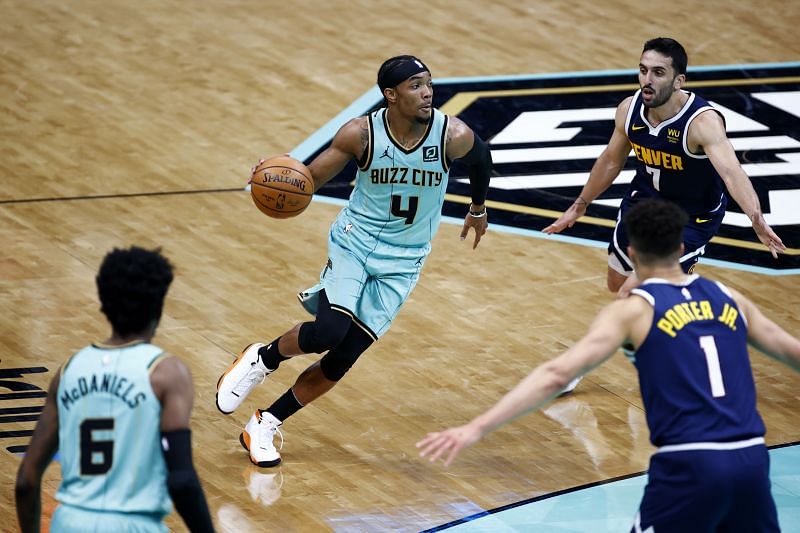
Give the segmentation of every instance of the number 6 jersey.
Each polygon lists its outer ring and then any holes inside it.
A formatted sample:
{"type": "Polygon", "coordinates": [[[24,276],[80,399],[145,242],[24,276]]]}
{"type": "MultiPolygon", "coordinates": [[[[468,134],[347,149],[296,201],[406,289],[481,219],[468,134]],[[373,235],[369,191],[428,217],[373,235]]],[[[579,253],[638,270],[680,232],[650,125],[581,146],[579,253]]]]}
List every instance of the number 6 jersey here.
{"type": "Polygon", "coordinates": [[[747,347],[747,325],[729,291],[723,284],[692,275],[683,284],[675,284],[659,279],[649,279],[631,293],[645,299],[654,308],[654,316],[650,331],[635,353],[635,360],[652,443],[656,446],[693,443],[713,443],[737,441],[764,436],[765,427],[756,407],[755,387],[747,347]]]}
{"type": "Polygon", "coordinates": [[[59,454],[63,481],[55,497],[63,504],[96,511],[111,510],[118,512],[143,513],[159,519],[170,512],[171,504],[166,485],[166,467],[161,446],[161,405],[150,384],[150,373],[164,357],[163,351],[155,346],[141,342],[119,346],[91,345],[78,352],[67,361],[62,370],[57,395],[59,423],[59,454]]]}

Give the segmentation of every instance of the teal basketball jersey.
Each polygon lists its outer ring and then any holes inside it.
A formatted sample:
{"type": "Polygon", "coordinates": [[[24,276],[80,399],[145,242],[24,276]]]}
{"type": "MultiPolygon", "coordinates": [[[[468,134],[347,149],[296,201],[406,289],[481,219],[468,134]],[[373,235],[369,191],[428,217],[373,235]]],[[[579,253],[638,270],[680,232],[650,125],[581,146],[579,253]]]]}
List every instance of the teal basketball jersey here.
{"type": "Polygon", "coordinates": [[[59,427],[59,452],[63,479],[56,496],[60,503],[90,510],[148,514],[159,518],[169,513],[172,505],[166,487],[166,467],[161,446],[161,405],[150,384],[150,372],[165,356],[160,348],[145,342],[120,346],[90,345],[77,353],[63,366],[57,396],[59,427]]]}
{"type": "Polygon", "coordinates": [[[415,146],[406,149],[394,139],[386,121],[386,109],[382,108],[368,115],[369,135],[369,145],[360,162],[354,190],[351,194],[345,215],[352,223],[382,242],[399,246],[417,247],[427,245],[435,235],[441,220],[441,210],[448,182],[449,166],[446,156],[447,115],[434,109],[425,133],[415,146]]]}

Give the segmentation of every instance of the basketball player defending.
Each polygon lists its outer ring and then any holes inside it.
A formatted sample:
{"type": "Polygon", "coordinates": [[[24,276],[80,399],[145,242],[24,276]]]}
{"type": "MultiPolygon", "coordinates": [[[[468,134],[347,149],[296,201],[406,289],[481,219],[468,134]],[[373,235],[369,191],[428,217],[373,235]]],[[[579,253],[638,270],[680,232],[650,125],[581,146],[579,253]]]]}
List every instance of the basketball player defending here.
{"type": "Polygon", "coordinates": [[[786,247],[764,219],[758,198],[727,137],[723,116],[699,95],[681,89],[686,80],[687,55],[681,44],[671,38],[657,38],[645,42],[639,65],[639,91],[622,101],[616,110],[615,127],[608,145],[593,166],[587,183],[576,200],[559,219],[542,231],[549,234],[558,233],[572,226],[586,211],[587,205],[607,190],[624,166],[631,150],[636,158],[636,174],[621,205],[609,250],[607,280],[608,289],[623,296],[639,282],[633,274],[633,264],[626,252],[628,244],[623,222],[625,213],[642,199],[652,197],[669,199],[681,206],[688,215],[683,240],[685,250],[679,261],[685,273],[691,272],[708,243],[718,230],[724,217],[727,202],[725,188],[747,215],[759,240],[768,247],[774,257],[786,247]]]}
{"type": "Polygon", "coordinates": [[[459,452],[491,431],[529,411],[542,407],[574,377],[589,371],[610,358],[623,343],[632,343],[636,351],[630,356],[636,368],[652,443],[658,448],[650,462],[648,481],[632,531],[779,531],[776,510],[770,491],[768,451],[764,443],[765,427],[756,408],[756,394],[747,348],[747,342],[800,372],[800,342],[763,315],[747,298],[722,284],[683,272],[680,259],[685,253],[682,235],[687,216],[683,209],[665,200],[647,199],[628,210],[624,220],[630,244],[626,251],[643,283],[626,298],[616,300],[599,312],[587,334],[565,353],[535,369],[493,407],[465,425],[430,434],[416,445],[432,462],[445,455],[449,465],[459,452]]]}
{"type": "Polygon", "coordinates": [[[40,526],[42,474],[58,450],[62,481],[55,497],[61,502],[53,516],[49,530],[61,532],[167,532],[162,520],[171,510],[170,498],[191,532],[211,532],[213,528],[205,497],[192,462],[189,422],[194,393],[190,371],[180,360],[150,343],[160,319],[164,298],[173,278],[171,265],[159,252],[134,247],[112,250],[103,260],[96,279],[102,310],[113,328],[109,340],[88,346],[69,358],[52,379],[45,405],[18,473],[16,485],[17,514],[22,532],[39,532],[40,526]]]}
{"type": "Polygon", "coordinates": [[[292,387],[265,410],[256,410],[239,437],[254,464],[264,467],[275,466],[282,460],[272,441],[278,427],[291,415],[332,388],[371,344],[385,333],[416,284],[440,221],[451,161],[459,158],[469,169],[472,201],[461,231],[462,240],[474,229],[473,249],[478,245],[488,226],[485,202],[491,168],[490,152],[486,144],[458,118],[446,116],[432,107],[433,90],[430,71],[417,57],[397,56],[382,63],[376,80],[385,98],[386,107],[348,122],[336,134],[331,145],[308,165],[318,189],[341,171],[352,158],[358,163],[356,184],[348,203],[332,224],[329,235],[328,260],[321,273],[320,283],[298,295],[303,306],[316,317],[314,321],[299,324],[268,344],[256,343],[247,347],[219,380],[217,388],[217,409],[230,415],[254,388],[285,359],[305,353],[327,353],[301,373],[292,387]]]}

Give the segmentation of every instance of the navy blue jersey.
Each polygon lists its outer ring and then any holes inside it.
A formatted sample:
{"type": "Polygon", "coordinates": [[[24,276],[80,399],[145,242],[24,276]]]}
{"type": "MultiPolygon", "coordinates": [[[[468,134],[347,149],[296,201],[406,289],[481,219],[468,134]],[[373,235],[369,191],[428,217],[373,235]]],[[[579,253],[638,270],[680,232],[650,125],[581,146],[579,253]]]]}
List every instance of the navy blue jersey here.
{"type": "Polygon", "coordinates": [[[654,127],[648,120],[640,91],[636,91],[626,117],[625,130],[638,162],[635,176],[628,194],[665,198],[678,204],[691,216],[701,216],[725,210],[726,202],[724,183],[706,155],[690,153],[687,143],[689,125],[698,114],[708,110],[716,111],[706,100],[689,91],[686,103],[676,115],[654,127]]]}
{"type": "Polygon", "coordinates": [[[657,446],[703,442],[728,442],[763,436],[766,429],[756,407],[756,394],[747,348],[747,326],[733,298],[722,284],[693,275],[681,284],[673,284],[664,280],[650,279],[631,292],[647,300],[654,307],[654,317],[649,333],[634,355],[652,443],[657,446]]]}

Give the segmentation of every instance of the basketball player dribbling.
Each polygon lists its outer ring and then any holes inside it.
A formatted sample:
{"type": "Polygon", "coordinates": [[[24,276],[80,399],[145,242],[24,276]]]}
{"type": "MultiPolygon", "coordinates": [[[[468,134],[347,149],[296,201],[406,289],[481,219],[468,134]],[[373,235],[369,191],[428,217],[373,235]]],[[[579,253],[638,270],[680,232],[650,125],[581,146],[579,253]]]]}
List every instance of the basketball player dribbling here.
{"type": "Polygon", "coordinates": [[[377,82],[385,98],[385,107],[348,122],[336,134],[331,145],[308,165],[318,190],[354,159],[358,166],[356,184],[348,203],[330,227],[328,257],[317,285],[300,294],[301,303],[316,319],[298,324],[268,344],[255,343],[245,348],[231,367],[221,376],[217,388],[217,409],[228,415],[238,408],[250,392],[287,358],[309,353],[326,353],[302,372],[293,385],[266,409],[256,409],[239,438],[254,464],[264,467],[276,466],[282,460],[272,441],[279,426],[290,416],[334,387],[364,351],[385,333],[416,284],[438,228],[452,160],[460,159],[469,169],[472,202],[460,233],[463,241],[471,230],[475,231],[473,249],[477,247],[488,226],[485,202],[491,168],[491,156],[487,145],[460,119],[446,116],[432,107],[432,76],[424,62],[413,56],[396,56],[385,61],[379,69],[377,82]]]}

